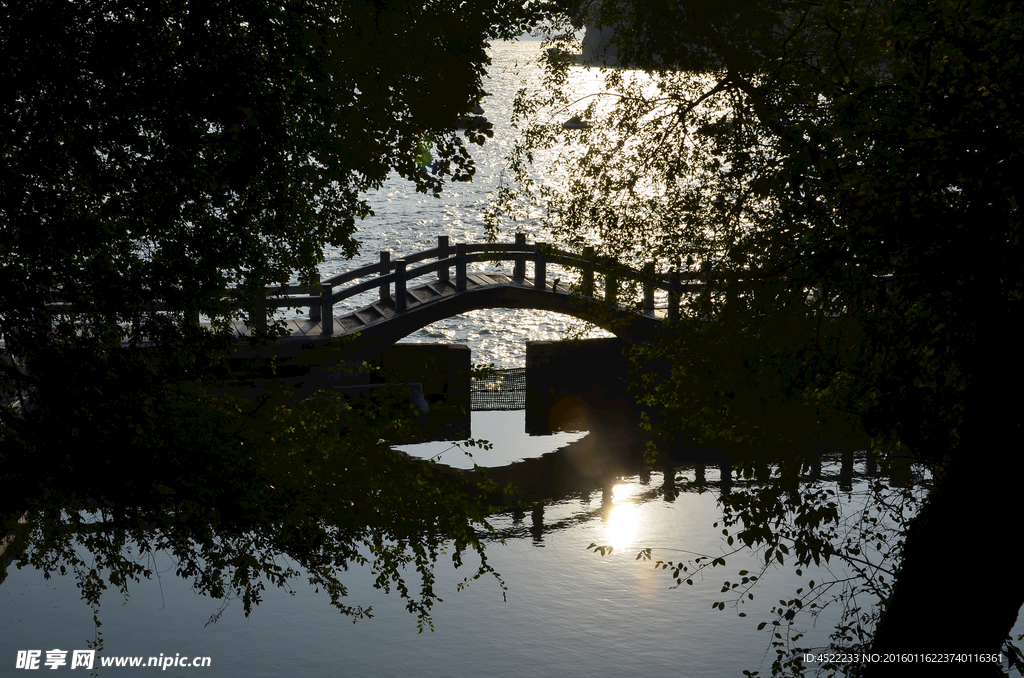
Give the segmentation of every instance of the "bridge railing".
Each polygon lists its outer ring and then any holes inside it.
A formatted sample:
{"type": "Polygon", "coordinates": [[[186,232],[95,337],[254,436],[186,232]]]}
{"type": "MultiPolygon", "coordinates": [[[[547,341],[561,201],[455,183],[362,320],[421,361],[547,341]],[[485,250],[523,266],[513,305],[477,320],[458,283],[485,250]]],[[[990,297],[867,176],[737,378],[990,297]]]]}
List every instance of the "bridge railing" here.
{"type": "MultiPolygon", "coordinates": [[[[452,269],[455,268],[454,283],[457,292],[465,291],[471,263],[509,261],[513,264],[513,280],[524,285],[527,281],[527,264],[533,264],[532,287],[543,290],[549,289],[548,266],[557,265],[578,270],[580,274],[579,291],[583,296],[599,298],[595,291],[595,272],[604,277],[603,301],[617,306],[620,285],[628,280],[643,286],[643,313],[653,315],[655,290],[667,291],[669,300],[668,317],[677,317],[681,294],[699,292],[705,281],[699,274],[674,272],[659,275],[650,264],[640,271],[607,257],[597,257],[591,248],[585,248],[582,254],[560,250],[545,243],[526,243],[525,234],[519,233],[514,243],[451,244],[447,236],[438,236],[438,246],[392,260],[390,252],[381,252],[378,262],[320,280],[319,286],[287,285],[265,288],[250,313],[247,324],[258,331],[267,331],[267,311],[278,308],[307,309],[310,320],[320,322],[322,334],[333,334],[334,305],[377,288],[381,302],[393,304],[396,312],[406,311],[406,291],[410,282],[435,273],[440,283],[452,282],[452,269]]],[[[46,304],[49,310],[71,310],[71,305],[57,301],[46,304]]],[[[147,309],[158,312],[169,310],[163,302],[154,302],[147,309]]],[[[239,290],[225,290],[226,295],[236,294],[239,290]]]]}
{"type": "MultiPolygon", "coordinates": [[[[668,293],[668,318],[677,318],[681,295],[701,292],[707,279],[695,272],[680,272],[677,267],[668,273],[657,273],[652,262],[639,271],[610,257],[598,257],[592,248],[584,248],[582,253],[564,251],[544,243],[527,243],[525,234],[518,233],[514,243],[450,243],[448,236],[438,236],[438,246],[392,260],[390,252],[382,251],[378,262],[320,280],[318,286],[288,285],[265,288],[250,313],[246,324],[258,331],[266,332],[268,310],[279,308],[308,309],[309,319],[320,323],[322,334],[333,334],[334,305],[377,288],[381,302],[392,304],[396,312],[405,312],[407,304],[406,292],[409,282],[435,273],[439,282],[451,283],[453,267],[456,292],[466,291],[470,263],[508,261],[513,263],[513,281],[525,284],[528,263],[533,267],[532,287],[541,290],[549,290],[548,267],[556,265],[578,270],[580,275],[578,290],[582,296],[601,299],[611,305],[618,305],[621,285],[626,282],[641,284],[643,291],[642,313],[653,316],[655,293],[659,290],[668,293]],[[595,285],[595,273],[603,275],[604,293],[598,297],[595,285]]],[[[67,304],[56,301],[46,306],[51,310],[63,310],[67,304]]],[[[154,302],[148,310],[168,311],[162,302],[154,302]]],[[[239,290],[225,290],[226,295],[236,294],[239,290]]]]}
{"type": "MultiPolygon", "coordinates": [[[[619,306],[622,283],[632,283],[642,288],[641,313],[654,316],[656,295],[659,291],[667,294],[667,319],[678,319],[681,300],[684,295],[696,295],[705,291],[710,280],[707,274],[693,271],[681,271],[678,263],[668,272],[658,272],[652,262],[638,270],[607,256],[597,256],[593,248],[587,247],[580,253],[565,251],[545,243],[527,243],[525,234],[518,233],[514,243],[450,243],[448,236],[438,236],[438,246],[393,260],[390,252],[382,251],[378,262],[320,280],[318,286],[287,285],[265,288],[251,311],[246,325],[258,331],[266,332],[268,311],[275,308],[307,309],[310,320],[319,323],[323,335],[333,335],[334,305],[375,289],[379,291],[380,301],[393,306],[397,313],[407,309],[406,293],[410,281],[435,273],[439,282],[450,283],[455,268],[454,285],[457,293],[466,290],[470,263],[508,261],[513,263],[513,281],[526,285],[527,264],[532,264],[533,276],[530,285],[543,291],[549,288],[548,267],[557,265],[579,271],[577,290],[583,296],[601,300],[612,306],[619,306]],[[596,273],[603,277],[603,292],[598,296],[596,285],[596,273]]],[[[73,313],[75,305],[56,299],[45,304],[46,310],[73,313]]],[[[161,312],[170,310],[162,301],[148,304],[147,310],[161,312]]],[[[240,290],[230,289],[223,292],[226,297],[238,294],[240,290]]],[[[193,321],[200,322],[197,310],[193,321]]]]}
{"type": "Polygon", "coordinates": [[[595,291],[595,272],[604,276],[603,301],[613,305],[618,305],[620,284],[629,281],[643,285],[642,313],[653,316],[655,292],[660,290],[668,294],[668,318],[676,319],[682,294],[699,293],[707,281],[700,273],[672,271],[666,274],[656,272],[653,263],[638,271],[609,257],[597,257],[591,248],[585,248],[582,254],[560,250],[544,243],[526,243],[525,234],[517,234],[515,243],[451,244],[447,236],[438,236],[438,246],[393,260],[390,252],[380,252],[380,262],[335,275],[320,281],[321,289],[294,285],[266,289],[263,303],[257,305],[249,325],[265,330],[266,308],[308,308],[310,320],[320,321],[322,334],[333,334],[334,305],[377,288],[381,302],[392,304],[397,313],[407,309],[406,293],[410,281],[436,273],[439,282],[451,282],[451,268],[455,269],[454,284],[457,292],[465,291],[471,263],[490,261],[511,261],[513,265],[513,281],[525,284],[527,264],[533,264],[533,288],[548,290],[548,264],[580,270],[579,292],[584,296],[597,298],[595,291]],[[416,267],[409,266],[430,259],[434,260],[416,267]]]}

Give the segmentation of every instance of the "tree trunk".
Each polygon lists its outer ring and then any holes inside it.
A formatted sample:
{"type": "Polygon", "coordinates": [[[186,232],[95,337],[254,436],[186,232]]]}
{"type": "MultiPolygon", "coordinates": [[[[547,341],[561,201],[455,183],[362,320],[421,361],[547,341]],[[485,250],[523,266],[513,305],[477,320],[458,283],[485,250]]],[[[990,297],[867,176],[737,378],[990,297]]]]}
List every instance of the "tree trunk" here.
{"type": "MultiPolygon", "coordinates": [[[[908,530],[902,563],[893,593],[877,629],[871,649],[873,653],[946,653],[999,654],[1024,602],[1024,583],[1016,548],[1020,540],[1021,482],[1024,472],[1019,389],[1022,383],[1017,348],[1008,340],[1006,327],[986,336],[992,340],[978,350],[959,443],[948,470],[908,530]]],[[[928,664],[928,675],[943,674],[991,676],[1001,674],[992,663],[978,663],[974,657],[971,663],[928,664]]],[[[867,666],[864,676],[906,674],[911,667],[899,664],[867,666]]]]}

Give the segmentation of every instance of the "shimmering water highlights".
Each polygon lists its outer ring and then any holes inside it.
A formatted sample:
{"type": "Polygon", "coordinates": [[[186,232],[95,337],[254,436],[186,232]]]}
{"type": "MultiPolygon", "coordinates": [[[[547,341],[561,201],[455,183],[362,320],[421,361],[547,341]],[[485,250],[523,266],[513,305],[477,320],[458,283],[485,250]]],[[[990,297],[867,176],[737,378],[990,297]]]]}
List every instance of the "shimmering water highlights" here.
{"type": "MultiPolygon", "coordinates": [[[[418,193],[410,183],[394,176],[379,190],[367,196],[376,215],[361,222],[357,236],[362,243],[361,255],[351,261],[330,252],[320,270],[323,277],[378,262],[380,250],[392,251],[393,257],[435,247],[438,235],[448,235],[451,242],[482,242],[485,235],[483,216],[490,191],[495,188],[514,138],[509,123],[514,95],[520,86],[538,84],[540,73],[536,63],[541,43],[535,41],[495,42],[490,50],[492,65],[485,86],[490,95],[482,101],[486,116],[494,125],[494,137],[481,146],[470,146],[478,170],[472,182],[448,183],[440,198],[418,193]]],[[[433,324],[402,340],[408,342],[443,342],[467,344],[473,350],[473,362],[504,367],[523,366],[525,341],[563,338],[570,328],[578,328],[588,336],[610,336],[603,331],[561,314],[529,310],[488,310],[472,312],[433,324]]],[[[336,308],[336,314],[372,303],[374,292],[350,299],[336,308]]],[[[551,240],[536,222],[526,221],[520,224],[531,240],[551,240]]],[[[557,267],[552,267],[548,277],[558,277],[557,267]]]]}

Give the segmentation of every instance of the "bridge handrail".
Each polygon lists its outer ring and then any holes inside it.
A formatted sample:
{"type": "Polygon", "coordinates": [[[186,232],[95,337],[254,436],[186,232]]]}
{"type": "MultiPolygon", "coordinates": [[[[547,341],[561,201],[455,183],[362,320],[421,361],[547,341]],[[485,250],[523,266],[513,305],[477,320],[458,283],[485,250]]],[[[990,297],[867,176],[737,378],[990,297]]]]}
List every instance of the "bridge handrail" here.
{"type": "MultiPolygon", "coordinates": [[[[390,252],[381,252],[381,261],[322,279],[319,286],[288,284],[265,288],[249,324],[264,328],[266,319],[261,317],[261,310],[269,308],[309,308],[310,319],[333,318],[333,305],[378,287],[382,300],[394,298],[397,311],[406,309],[404,294],[399,298],[398,289],[405,290],[408,281],[436,272],[441,281],[449,280],[452,266],[456,269],[456,287],[459,292],[465,289],[465,264],[486,261],[512,261],[515,265],[514,279],[524,282],[526,262],[534,264],[534,286],[542,290],[547,288],[546,267],[549,263],[574,268],[582,272],[581,290],[584,295],[595,296],[593,275],[598,272],[605,277],[605,300],[617,304],[618,282],[628,280],[642,283],[644,288],[643,311],[652,313],[654,290],[668,291],[670,298],[670,314],[682,294],[698,292],[706,286],[707,278],[703,274],[691,271],[683,272],[655,273],[652,263],[640,271],[607,256],[598,256],[588,247],[581,253],[566,251],[544,243],[526,243],[524,234],[517,234],[515,243],[470,243],[450,244],[447,236],[440,236],[436,247],[393,259],[390,252]],[[361,279],[367,279],[336,291],[336,287],[361,279]],[[412,268],[407,266],[434,258],[431,262],[412,268]],[[397,292],[392,298],[391,289],[397,292]]],[[[68,308],[68,304],[57,301],[46,305],[53,311],[68,308]]],[[[157,301],[150,305],[150,310],[167,311],[165,302],[157,301]]],[[[239,287],[222,292],[227,296],[238,293],[239,287]]]]}
{"type": "Polygon", "coordinates": [[[322,285],[328,285],[335,286],[349,282],[364,277],[381,273],[383,267],[387,264],[377,263],[358,268],[353,270],[335,275],[325,280],[320,281],[322,285]]]}
{"type": "MultiPolygon", "coordinates": [[[[463,251],[468,255],[476,255],[466,261],[515,261],[518,255],[536,255],[539,246],[549,262],[581,268],[591,263],[598,263],[597,270],[601,272],[612,267],[620,277],[641,281],[647,278],[644,273],[620,263],[609,257],[604,257],[596,262],[577,253],[561,250],[545,244],[497,243],[466,243],[463,251]]],[[[385,262],[375,263],[332,276],[321,283],[336,286],[371,275],[386,276],[394,270],[395,259],[389,259],[385,262]]],[[[454,265],[452,257],[456,246],[452,245],[445,248],[438,247],[399,257],[409,264],[444,255],[447,257],[438,261],[449,261],[449,266],[454,265]]],[[[695,272],[684,272],[679,275],[679,281],[702,282],[702,274],[695,272]]],[[[662,274],[657,284],[662,289],[669,289],[672,277],[668,274],[662,274]]],[[[433,268],[421,271],[421,275],[438,269],[433,268]]],[[[300,288],[304,291],[311,288],[300,288]]]]}
{"type": "MultiPolygon", "coordinates": [[[[589,258],[582,254],[558,249],[543,243],[528,244],[506,243],[495,244],[466,244],[464,251],[475,256],[468,258],[467,261],[514,261],[519,258],[516,255],[541,253],[548,262],[580,268],[593,266],[596,272],[615,275],[621,278],[634,280],[638,282],[651,281],[651,275],[618,262],[611,257],[589,258]]],[[[679,273],[674,283],[672,273],[655,274],[655,286],[666,291],[670,290],[674,284],[681,284],[685,281],[697,282],[697,287],[704,287],[704,277],[701,273],[689,271],[679,273]]]]}
{"type": "MultiPolygon", "coordinates": [[[[609,257],[596,258],[590,255],[567,251],[542,243],[468,243],[453,245],[445,244],[392,260],[389,252],[382,252],[382,261],[333,276],[321,282],[323,289],[330,290],[330,306],[379,287],[382,299],[391,297],[390,291],[393,286],[436,272],[444,272],[444,280],[452,267],[458,268],[460,252],[464,263],[491,261],[533,262],[535,267],[539,257],[543,261],[610,276],[619,279],[645,283],[647,297],[656,289],[675,294],[699,292],[705,285],[705,276],[696,272],[657,274],[632,268],[609,257]],[[400,276],[396,269],[397,263],[402,261],[406,266],[438,256],[435,261],[413,268],[407,268],[400,276]],[[368,279],[335,292],[333,287],[364,277],[368,279]]],[[[307,307],[314,311],[323,307],[326,300],[315,288],[292,285],[266,289],[268,306],[301,308],[307,307]],[[283,297],[290,293],[304,296],[283,297]]]]}

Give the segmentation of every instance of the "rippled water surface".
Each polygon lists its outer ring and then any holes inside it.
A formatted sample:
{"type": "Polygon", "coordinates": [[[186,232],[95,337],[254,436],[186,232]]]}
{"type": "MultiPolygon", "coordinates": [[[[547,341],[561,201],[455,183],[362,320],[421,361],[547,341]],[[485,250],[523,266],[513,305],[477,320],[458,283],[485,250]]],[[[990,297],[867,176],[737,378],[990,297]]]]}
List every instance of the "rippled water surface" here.
{"type": "MultiPolygon", "coordinates": [[[[489,193],[497,184],[513,140],[513,131],[508,125],[517,88],[538,85],[540,72],[536,64],[540,48],[539,41],[496,42],[490,50],[492,65],[485,86],[490,95],[483,100],[486,118],[494,124],[494,137],[481,146],[469,146],[478,170],[471,182],[449,182],[439,198],[416,192],[412,184],[394,175],[380,190],[367,196],[376,214],[361,223],[357,237],[363,245],[359,257],[351,261],[329,252],[320,274],[325,277],[378,262],[381,250],[392,252],[392,258],[435,247],[438,235],[447,235],[451,242],[482,242],[485,234],[483,216],[489,193]]],[[[524,365],[524,345],[527,340],[562,339],[572,322],[584,329],[583,325],[567,316],[541,311],[499,309],[473,312],[432,324],[403,340],[409,342],[446,342],[466,344],[472,349],[474,362],[505,367],[524,365]]],[[[336,314],[372,303],[374,292],[351,299],[336,308],[336,314]]],[[[532,242],[536,239],[549,240],[537,224],[528,221],[519,225],[532,242]]],[[[600,329],[586,327],[587,336],[609,336],[600,329]]]]}
{"type": "MultiPolygon", "coordinates": [[[[235,600],[216,624],[205,626],[220,604],[190,592],[165,555],[154,560],[161,576],[132,586],[128,603],[112,593],[105,596],[101,609],[106,656],[209,656],[212,664],[202,675],[235,677],[301,675],[308,676],[551,677],[607,675],[692,676],[741,676],[745,669],[768,673],[773,653],[769,631],[757,631],[758,622],[775,620],[770,608],[812,578],[843,577],[843,568],[809,569],[799,578],[791,567],[771,566],[751,592],[755,597],[721,611],[711,608],[716,601],[736,602],[743,596],[721,594],[722,581],[736,580],[739,569],[759,571],[764,559],[748,551],[728,557],[726,564],[673,591],[668,573],[636,558],[639,548],[652,548],[655,559],[691,560],[700,555],[720,556],[729,551],[717,522],[718,468],[706,468],[707,492],[667,497],[658,471],[613,479],[603,488],[577,492],[548,505],[539,524],[528,514],[518,520],[506,513],[493,522],[506,536],[506,543],[490,542],[487,553],[507,587],[506,600],[497,581],[484,579],[457,593],[456,586],[473,564],[457,571],[442,559],[438,567],[438,590],[445,601],[435,608],[434,631],[421,633],[398,597],[373,590],[370,573],[358,567],[344,575],[352,604],[373,605],[374,618],[354,624],[330,607],[327,596],[298,581],[290,593],[272,588],[249,619],[235,600]],[[603,557],[586,549],[592,542],[616,547],[603,557]]],[[[12,571],[0,589],[0,675],[11,675],[18,649],[84,649],[93,636],[91,615],[69,576],[44,580],[37,571],[12,571]]],[[[581,433],[548,437],[524,436],[522,412],[474,413],[473,434],[491,438],[495,447],[480,464],[496,466],[587,443],[581,433]]],[[[865,496],[863,480],[844,492],[835,479],[836,468],[826,463],[819,486],[837,491],[844,515],[855,515],[865,496]]],[[[839,610],[830,608],[818,620],[800,616],[794,629],[806,633],[803,644],[824,646],[839,610]]],[[[101,669],[100,676],[149,675],[154,669],[101,669]]],[[[679,471],[682,478],[695,480],[695,467],[684,465],[679,471]]],[[[421,447],[408,449],[430,456],[436,453],[421,447]]],[[[446,460],[459,466],[457,449],[446,460]]],[[[855,471],[864,473],[864,460],[857,460],[855,471]]]]}

